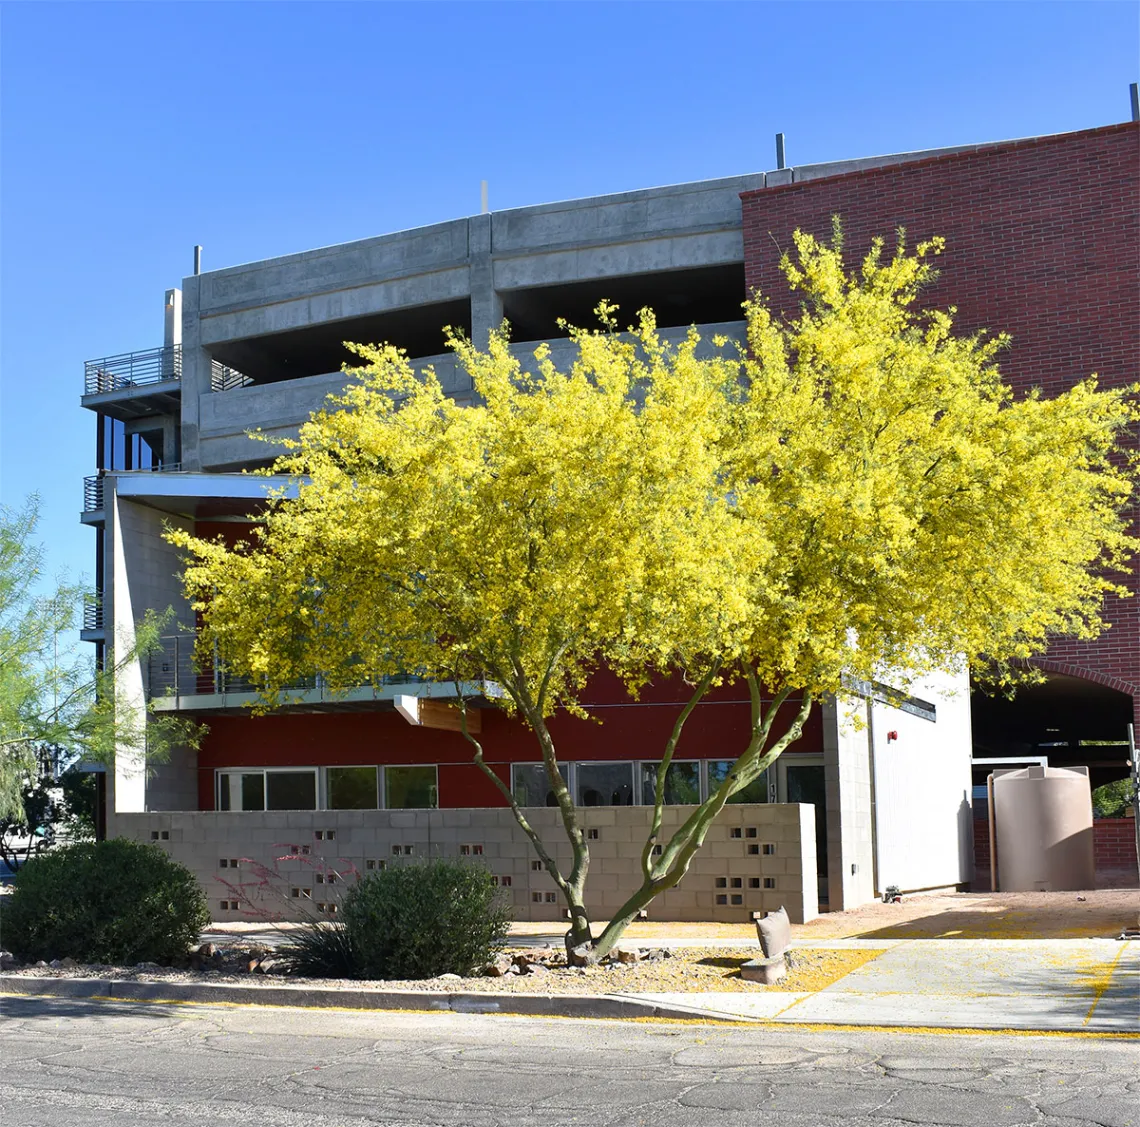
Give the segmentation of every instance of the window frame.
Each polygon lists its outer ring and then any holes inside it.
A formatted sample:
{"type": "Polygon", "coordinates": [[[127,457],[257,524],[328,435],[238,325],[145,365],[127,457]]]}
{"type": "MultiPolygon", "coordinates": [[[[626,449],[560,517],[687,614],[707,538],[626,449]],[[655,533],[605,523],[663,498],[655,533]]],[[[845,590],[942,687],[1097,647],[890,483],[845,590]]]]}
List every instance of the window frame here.
{"type": "Polygon", "coordinates": [[[215,811],[229,813],[282,812],[286,810],[315,811],[323,809],[322,772],[318,767],[252,766],[250,767],[215,768],[215,811]],[[314,778],[314,806],[301,808],[268,808],[269,789],[267,775],[272,774],[311,774],[314,778]],[[223,780],[233,776],[260,775],[262,779],[262,789],[263,805],[261,810],[229,809],[223,809],[221,800],[222,794],[223,780]]]}

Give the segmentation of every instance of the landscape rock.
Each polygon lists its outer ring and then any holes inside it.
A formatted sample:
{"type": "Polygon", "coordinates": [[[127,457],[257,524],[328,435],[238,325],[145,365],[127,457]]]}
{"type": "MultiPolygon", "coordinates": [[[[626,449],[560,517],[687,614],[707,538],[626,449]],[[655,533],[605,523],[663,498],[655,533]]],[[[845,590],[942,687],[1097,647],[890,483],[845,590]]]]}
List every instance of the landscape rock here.
{"type": "Polygon", "coordinates": [[[617,962],[624,965],[634,964],[642,960],[640,950],[628,948],[619,948],[616,952],[617,962]]]}
{"type": "Polygon", "coordinates": [[[47,964],[52,969],[60,969],[63,965],[62,961],[58,959],[53,959],[47,964]]]}
{"type": "Polygon", "coordinates": [[[782,954],[778,956],[752,960],[742,964],[740,971],[741,977],[745,980],[767,985],[780,981],[786,976],[787,970],[786,960],[782,954]]]}
{"type": "Polygon", "coordinates": [[[65,969],[73,969],[78,967],[79,963],[74,959],[69,956],[64,958],[60,962],[60,966],[65,969]]]}
{"type": "Polygon", "coordinates": [[[782,956],[791,943],[791,924],[785,908],[781,907],[778,911],[767,913],[763,918],[755,920],[760,944],[765,958],[782,956]]]}
{"type": "Polygon", "coordinates": [[[48,963],[43,960],[37,960],[33,965],[37,968],[44,968],[48,967],[48,963]]]}
{"type": "Polygon", "coordinates": [[[583,968],[589,966],[590,947],[586,944],[582,944],[569,949],[568,952],[568,962],[570,966],[583,968]]]}
{"type": "Polygon", "coordinates": [[[210,959],[215,954],[216,948],[214,944],[209,942],[205,942],[200,945],[195,953],[202,960],[210,959]]]}
{"type": "Polygon", "coordinates": [[[0,950],[0,970],[4,970],[17,964],[15,957],[9,952],[5,950],[0,950]]]}

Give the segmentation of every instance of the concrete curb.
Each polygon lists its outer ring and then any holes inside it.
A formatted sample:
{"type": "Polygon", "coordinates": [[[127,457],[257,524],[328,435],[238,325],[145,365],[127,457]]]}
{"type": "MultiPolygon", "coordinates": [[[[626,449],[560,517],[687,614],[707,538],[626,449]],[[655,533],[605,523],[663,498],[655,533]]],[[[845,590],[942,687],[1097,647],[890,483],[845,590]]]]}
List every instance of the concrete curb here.
{"type": "Polygon", "coordinates": [[[0,994],[97,1000],[273,1006],[303,1008],[427,1011],[623,1019],[644,1018],[719,1021],[754,1024],[755,1018],[607,995],[559,995],[427,992],[423,991],[382,991],[346,988],[311,988],[303,986],[249,986],[238,984],[172,982],[142,982],[130,980],[40,977],[0,975],[0,994]]]}

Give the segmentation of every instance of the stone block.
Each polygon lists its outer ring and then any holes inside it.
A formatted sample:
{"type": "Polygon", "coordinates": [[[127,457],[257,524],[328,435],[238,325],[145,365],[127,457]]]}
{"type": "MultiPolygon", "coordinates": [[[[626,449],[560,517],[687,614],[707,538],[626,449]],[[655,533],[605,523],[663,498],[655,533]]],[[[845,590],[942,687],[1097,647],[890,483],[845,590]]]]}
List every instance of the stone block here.
{"type": "Polygon", "coordinates": [[[782,957],[790,944],[791,939],[790,922],[787,911],[782,908],[774,912],[770,912],[756,922],[758,937],[762,950],[766,958],[782,957]]]}
{"type": "Polygon", "coordinates": [[[768,985],[778,982],[786,976],[787,970],[785,955],[780,955],[776,957],[769,957],[751,960],[743,964],[740,969],[741,977],[747,981],[768,985]]]}

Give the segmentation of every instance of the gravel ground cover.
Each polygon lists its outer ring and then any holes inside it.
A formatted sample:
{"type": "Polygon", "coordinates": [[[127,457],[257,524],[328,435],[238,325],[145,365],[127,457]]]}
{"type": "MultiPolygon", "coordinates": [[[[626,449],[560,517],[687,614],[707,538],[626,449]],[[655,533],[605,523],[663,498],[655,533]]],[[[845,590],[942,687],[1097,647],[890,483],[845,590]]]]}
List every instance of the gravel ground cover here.
{"type": "Polygon", "coordinates": [[[500,956],[494,973],[467,977],[451,975],[416,981],[367,981],[307,978],[285,973],[278,954],[262,946],[236,944],[209,947],[205,969],[162,967],[152,964],[123,967],[79,964],[67,960],[5,968],[8,975],[70,978],[107,978],[151,982],[205,982],[268,986],[288,983],[318,987],[354,987],[380,990],[558,994],[594,994],[655,992],[710,992],[817,991],[881,954],[882,950],[798,949],[790,952],[787,977],[772,987],[746,981],[739,974],[741,964],[760,955],[758,948],[689,947],[670,954],[657,950],[633,963],[612,962],[598,967],[568,968],[563,952],[550,946],[500,956]]]}

